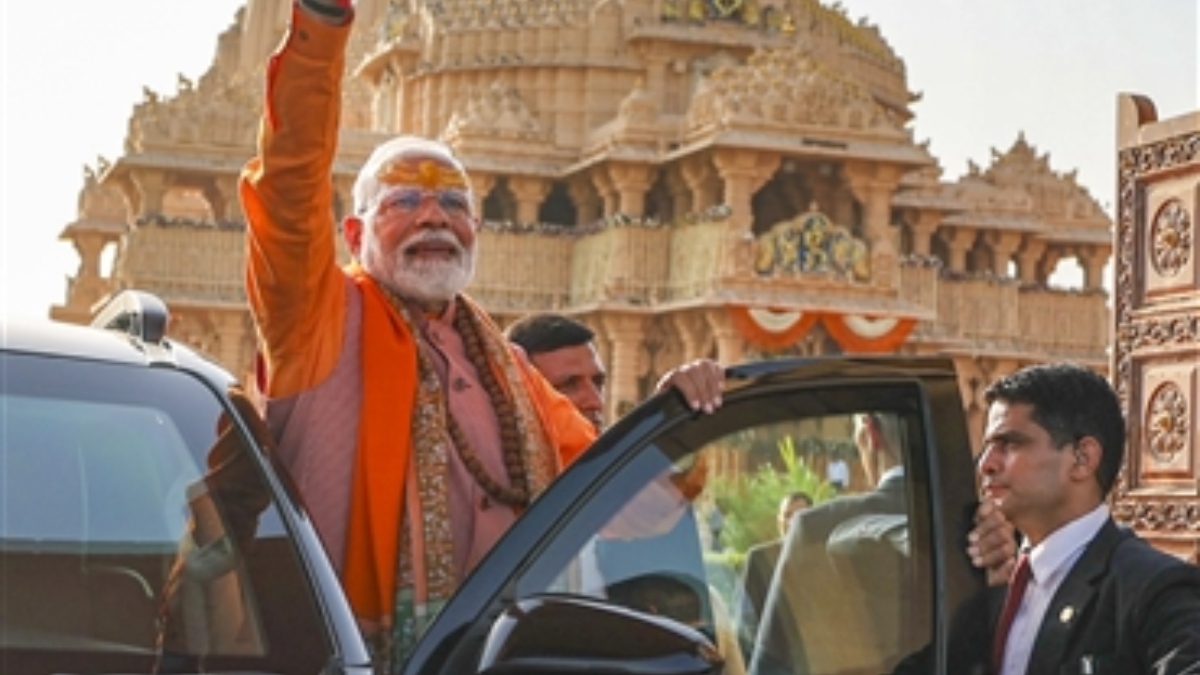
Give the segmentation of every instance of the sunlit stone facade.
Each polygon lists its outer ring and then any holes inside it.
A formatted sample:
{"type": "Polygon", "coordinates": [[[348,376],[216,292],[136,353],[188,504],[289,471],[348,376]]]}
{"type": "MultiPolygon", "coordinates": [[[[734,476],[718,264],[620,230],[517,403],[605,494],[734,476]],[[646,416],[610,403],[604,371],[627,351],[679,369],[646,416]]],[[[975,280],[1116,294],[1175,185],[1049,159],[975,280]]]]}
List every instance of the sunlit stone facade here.
{"type": "MultiPolygon", "coordinates": [[[[642,398],[663,371],[685,359],[707,355],[728,363],[762,357],[850,352],[943,353],[958,360],[965,404],[975,431],[981,429],[981,388],[996,376],[1030,361],[1066,358],[1106,367],[1110,322],[1101,276],[1111,253],[1111,221],[1071,173],[1058,173],[1026,138],[998,139],[1008,147],[958,180],[944,180],[937,159],[911,135],[912,102],[904,65],[875,27],[812,0],[458,0],[359,0],[335,180],[338,217],[348,208],[354,173],[375,144],[399,131],[441,137],[455,148],[471,172],[484,220],[478,274],[470,290],[500,322],[546,308],[576,315],[594,328],[610,375],[609,412],[618,413],[642,398]],[[1053,290],[1047,283],[1058,262],[1074,258],[1083,272],[1079,290],[1053,290]]],[[[288,18],[286,2],[250,0],[218,41],[209,72],[167,94],[149,91],[133,108],[124,154],[87,170],[77,219],[63,230],[82,260],[55,317],[83,322],[113,290],[135,286],[161,294],[174,309],[171,331],[243,374],[250,373],[255,342],[241,284],[243,220],[235,197],[238,171],[253,151],[266,56],[277,42],[288,18]],[[111,271],[100,262],[113,251],[111,271]]]]}

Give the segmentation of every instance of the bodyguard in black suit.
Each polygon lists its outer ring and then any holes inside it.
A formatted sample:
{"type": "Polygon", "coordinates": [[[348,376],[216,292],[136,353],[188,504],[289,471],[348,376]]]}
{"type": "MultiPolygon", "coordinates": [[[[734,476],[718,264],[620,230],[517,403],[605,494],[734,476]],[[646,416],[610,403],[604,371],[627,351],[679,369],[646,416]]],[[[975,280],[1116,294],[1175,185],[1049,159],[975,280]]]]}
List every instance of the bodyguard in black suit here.
{"type": "Polygon", "coordinates": [[[1065,364],[1029,367],[996,381],[984,393],[990,409],[979,467],[983,492],[1024,536],[1022,555],[1028,555],[1032,576],[1024,592],[1004,601],[1016,608],[1007,639],[997,639],[994,668],[997,675],[1181,675],[1200,674],[1200,570],[1152,548],[1113,522],[1105,505],[1123,461],[1125,428],[1118,399],[1108,382],[1086,368],[1065,364]]]}

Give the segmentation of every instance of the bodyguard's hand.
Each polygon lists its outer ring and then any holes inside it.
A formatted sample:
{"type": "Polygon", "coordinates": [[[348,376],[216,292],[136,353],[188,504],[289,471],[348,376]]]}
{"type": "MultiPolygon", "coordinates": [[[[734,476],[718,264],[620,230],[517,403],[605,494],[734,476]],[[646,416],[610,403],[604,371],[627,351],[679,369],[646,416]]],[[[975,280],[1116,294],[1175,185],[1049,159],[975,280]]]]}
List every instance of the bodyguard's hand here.
{"type": "Polygon", "coordinates": [[[655,389],[656,393],[673,386],[678,390],[693,410],[711,413],[722,405],[722,391],[724,380],[724,369],[720,364],[709,359],[698,359],[670,371],[660,379],[655,389]]]}
{"type": "Polygon", "coordinates": [[[967,552],[974,565],[985,570],[988,585],[993,586],[1007,584],[1016,561],[1017,545],[1014,529],[994,502],[985,498],[977,508],[975,516],[975,526],[968,536],[967,552]]]}

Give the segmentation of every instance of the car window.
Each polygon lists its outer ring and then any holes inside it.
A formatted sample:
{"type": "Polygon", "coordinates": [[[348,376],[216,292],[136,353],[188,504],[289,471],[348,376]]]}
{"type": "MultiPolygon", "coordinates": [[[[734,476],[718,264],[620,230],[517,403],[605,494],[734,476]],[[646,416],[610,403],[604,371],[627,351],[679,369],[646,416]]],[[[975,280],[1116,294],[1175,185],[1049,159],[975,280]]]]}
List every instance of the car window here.
{"type": "Polygon", "coordinates": [[[0,401],[0,614],[0,660],[25,672],[220,672],[224,671],[311,672],[329,659],[329,645],[303,569],[263,476],[260,458],[215,392],[181,371],[5,353],[0,401]]]}
{"type": "Polygon", "coordinates": [[[929,499],[924,493],[925,466],[910,466],[927,438],[921,422],[920,388],[906,385],[864,389],[797,390],[729,401],[717,416],[696,416],[650,439],[588,498],[557,538],[571,553],[546,554],[518,579],[517,599],[551,592],[585,595],[696,626],[717,644],[728,674],[886,672],[931,641],[933,616],[930,550],[929,499]],[[785,495],[803,491],[814,503],[779,528],[779,506],[785,495]]]}

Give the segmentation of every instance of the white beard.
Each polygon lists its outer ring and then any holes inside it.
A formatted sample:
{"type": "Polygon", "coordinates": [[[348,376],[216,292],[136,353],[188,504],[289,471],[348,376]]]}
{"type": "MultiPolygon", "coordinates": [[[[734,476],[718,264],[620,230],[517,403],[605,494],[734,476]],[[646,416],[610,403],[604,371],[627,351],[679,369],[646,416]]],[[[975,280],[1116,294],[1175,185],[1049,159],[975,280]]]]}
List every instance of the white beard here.
{"type": "Polygon", "coordinates": [[[444,231],[430,231],[414,235],[389,252],[379,250],[378,240],[371,234],[365,234],[363,240],[362,263],[365,270],[374,278],[401,297],[421,303],[438,303],[450,301],[467,286],[474,274],[475,262],[475,247],[463,248],[451,233],[444,231]],[[450,244],[459,254],[453,259],[437,259],[410,261],[405,257],[405,251],[414,244],[436,242],[450,244]]]}

